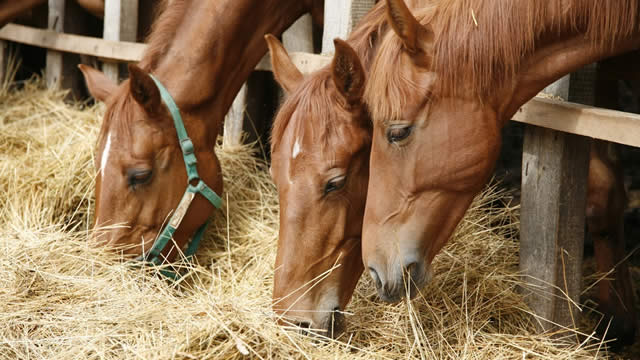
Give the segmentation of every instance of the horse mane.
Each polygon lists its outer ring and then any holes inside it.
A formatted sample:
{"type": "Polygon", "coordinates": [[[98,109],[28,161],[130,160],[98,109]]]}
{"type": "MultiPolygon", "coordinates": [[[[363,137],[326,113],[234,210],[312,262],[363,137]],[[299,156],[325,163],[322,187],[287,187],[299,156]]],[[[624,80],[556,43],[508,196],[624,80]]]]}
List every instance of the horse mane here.
{"type": "Polygon", "coordinates": [[[331,135],[337,130],[336,122],[347,112],[343,106],[335,107],[340,100],[332,81],[330,68],[323,68],[304,80],[292,94],[288,96],[280,108],[272,129],[271,142],[272,153],[278,147],[289,125],[296,126],[293,130],[297,137],[301,138],[307,135],[320,139],[321,143],[326,144],[331,135]],[[296,110],[301,113],[312,114],[314,123],[307,127],[308,117],[298,117],[299,121],[291,121],[296,110]],[[308,128],[310,133],[304,131],[308,128]]]}
{"type": "MultiPolygon", "coordinates": [[[[582,33],[597,46],[615,46],[616,41],[639,30],[640,0],[593,1],[584,0],[508,1],[500,0],[434,0],[430,5],[411,12],[422,25],[430,25],[435,33],[432,68],[437,77],[434,87],[437,93],[455,93],[461,89],[466,92],[470,91],[482,100],[490,94],[495,85],[515,76],[523,61],[550,37],[559,35],[561,30],[572,29],[573,34],[582,33]]],[[[417,91],[427,95],[430,89],[423,89],[404,77],[400,71],[403,67],[416,65],[402,63],[404,57],[402,43],[393,31],[385,35],[372,68],[376,78],[376,83],[369,82],[365,95],[376,118],[397,118],[410,95],[417,91]],[[389,99],[397,104],[389,104],[389,99]]]]}
{"type": "MultiPolygon", "coordinates": [[[[183,19],[189,0],[160,0],[156,9],[157,14],[146,42],[148,45],[138,66],[149,72],[153,70],[157,64],[156,63],[167,50],[171,42],[175,35],[175,30],[183,19]]],[[[117,133],[122,135],[125,140],[131,136],[130,123],[133,121],[131,112],[127,111],[135,100],[133,99],[129,90],[129,80],[127,79],[119,86],[108,102],[105,115],[98,138],[96,146],[102,143],[113,121],[117,127],[117,133]]]]}
{"type": "Polygon", "coordinates": [[[162,0],[157,9],[158,14],[156,19],[152,24],[150,33],[146,40],[147,46],[139,65],[143,70],[150,71],[154,69],[157,65],[157,61],[167,52],[175,36],[176,30],[185,17],[186,11],[191,2],[190,0],[162,0]]]}
{"type": "Polygon", "coordinates": [[[106,111],[104,117],[96,143],[96,149],[99,148],[104,141],[112,124],[117,127],[115,131],[122,137],[120,141],[127,144],[132,135],[130,125],[133,121],[133,114],[131,111],[127,111],[135,101],[132,96],[129,90],[128,79],[125,81],[126,85],[118,87],[115,93],[111,96],[107,102],[106,111]]]}
{"type": "MultiPolygon", "coordinates": [[[[338,93],[333,83],[331,68],[330,64],[307,76],[299,86],[287,96],[278,111],[271,132],[271,145],[272,153],[277,148],[296,110],[313,114],[314,120],[320,122],[306,127],[304,121],[299,121],[295,126],[294,132],[297,137],[304,137],[305,127],[310,129],[314,138],[319,138],[322,143],[326,144],[332,133],[338,129],[337,123],[340,118],[338,111],[343,115],[348,115],[344,105],[344,101],[338,93]]],[[[347,40],[348,44],[352,47],[360,59],[366,73],[371,66],[380,34],[387,30],[386,9],[384,2],[380,2],[362,18],[347,40]]]]}

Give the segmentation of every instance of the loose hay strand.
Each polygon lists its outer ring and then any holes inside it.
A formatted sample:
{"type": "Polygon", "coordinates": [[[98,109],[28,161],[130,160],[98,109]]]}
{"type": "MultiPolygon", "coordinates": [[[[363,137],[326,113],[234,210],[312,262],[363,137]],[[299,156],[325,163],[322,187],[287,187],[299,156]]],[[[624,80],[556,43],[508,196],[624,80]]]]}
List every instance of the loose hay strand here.
{"type": "Polygon", "coordinates": [[[4,230],[0,235],[0,354],[0,359],[136,359],[239,359],[248,356],[259,358],[310,358],[395,359],[399,358],[506,359],[538,357],[552,359],[607,357],[598,341],[571,342],[571,330],[562,337],[536,334],[535,323],[519,293],[517,228],[518,208],[503,202],[506,194],[492,184],[476,199],[451,242],[434,262],[434,282],[414,300],[388,306],[375,300],[375,290],[367,277],[362,279],[347,311],[348,332],[336,341],[306,336],[276,323],[271,297],[278,225],[278,203],[275,188],[270,180],[265,162],[257,157],[251,146],[217,148],[224,172],[226,203],[221,213],[217,212],[194,262],[175,265],[187,270],[187,277],[175,284],[157,275],[158,269],[129,267],[117,254],[87,245],[94,187],[93,149],[104,107],[99,105],[63,103],[64,91],[46,89],[39,77],[0,91],[0,223],[4,230]]]}

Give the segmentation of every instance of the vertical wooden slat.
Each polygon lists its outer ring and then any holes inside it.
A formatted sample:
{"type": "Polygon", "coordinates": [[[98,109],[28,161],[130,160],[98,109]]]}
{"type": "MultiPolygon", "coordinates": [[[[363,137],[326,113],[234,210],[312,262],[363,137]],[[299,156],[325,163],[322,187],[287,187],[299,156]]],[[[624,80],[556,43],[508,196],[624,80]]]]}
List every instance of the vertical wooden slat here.
{"type": "MultiPolygon", "coordinates": [[[[57,51],[49,50],[48,49],[46,57],[46,81],[48,87],[60,86],[63,74],[63,54],[57,51]]],[[[49,10],[48,15],[48,28],[57,32],[63,32],[64,28],[66,4],[66,0],[48,0],[48,6],[49,10]]]]}
{"type": "Polygon", "coordinates": [[[282,36],[282,40],[283,44],[288,51],[289,52],[301,52],[314,53],[312,26],[312,19],[310,14],[305,14],[292,24],[289,29],[284,32],[282,36]]]}
{"type": "Polygon", "coordinates": [[[358,21],[375,5],[375,0],[325,0],[325,8],[324,17],[325,21],[323,34],[322,49],[322,53],[330,53],[334,52],[334,48],[333,41],[335,37],[346,39],[351,30],[356,26],[358,21]]]}
{"type": "Polygon", "coordinates": [[[245,82],[242,86],[225,118],[224,126],[223,145],[226,148],[238,145],[241,143],[244,117],[244,114],[246,107],[247,85],[245,82]]]}
{"type": "Polygon", "coordinates": [[[0,40],[0,84],[4,84],[7,79],[7,76],[9,76],[9,58],[10,54],[9,49],[9,42],[2,40],[0,40]]]}
{"type": "MultiPolygon", "coordinates": [[[[70,95],[77,97],[83,95],[85,91],[84,80],[83,82],[81,72],[77,69],[77,65],[80,61],[80,56],[76,54],[64,53],[48,49],[46,59],[46,80],[49,87],[56,86],[71,90],[70,95]]],[[[90,24],[90,16],[73,0],[48,0],[48,28],[57,32],[86,35],[90,24]]]]}
{"type": "MultiPolygon", "coordinates": [[[[136,42],[138,23],[138,0],[105,0],[105,6],[104,27],[103,38],[107,40],[136,42]]],[[[119,64],[115,63],[103,63],[103,72],[117,83],[124,75],[120,68],[119,64]]]]}
{"type": "MultiPolygon", "coordinates": [[[[590,142],[588,138],[533,126],[527,126],[524,134],[522,176],[520,269],[528,285],[526,289],[527,301],[532,310],[538,317],[539,328],[543,330],[554,329],[556,324],[562,327],[573,327],[577,325],[580,317],[579,300],[581,286],[587,182],[590,142]]],[[[563,78],[546,88],[545,92],[571,101],[592,102],[587,93],[578,94],[576,89],[589,87],[570,82],[577,77],[573,75],[563,78]]]]}

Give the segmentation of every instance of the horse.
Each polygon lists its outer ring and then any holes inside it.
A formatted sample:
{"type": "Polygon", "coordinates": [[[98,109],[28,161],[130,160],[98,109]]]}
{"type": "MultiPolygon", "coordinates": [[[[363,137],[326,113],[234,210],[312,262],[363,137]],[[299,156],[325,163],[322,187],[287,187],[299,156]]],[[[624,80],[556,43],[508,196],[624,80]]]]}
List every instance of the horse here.
{"type": "Polygon", "coordinates": [[[304,77],[291,61],[282,45],[273,37],[267,36],[274,76],[287,95],[275,117],[271,137],[271,176],[277,188],[280,206],[279,236],[274,278],[273,309],[287,322],[296,324],[305,329],[312,328],[334,338],[344,331],[345,321],[342,312],[348,304],[363,270],[360,242],[368,177],[369,152],[371,144],[371,124],[367,109],[362,100],[366,72],[370,66],[380,33],[386,31],[385,3],[379,3],[362,19],[346,41],[334,40],[336,50],[331,64],[304,77]]]}
{"type": "MultiPolygon", "coordinates": [[[[13,20],[13,19],[37,6],[47,3],[47,0],[25,0],[23,1],[6,1],[0,4],[0,27],[13,20]]],[[[104,0],[77,0],[77,3],[83,8],[95,16],[100,18],[104,17],[104,0]]]]}
{"type": "Polygon", "coordinates": [[[98,172],[95,183],[94,243],[119,248],[127,255],[137,255],[146,261],[151,254],[154,261],[172,261],[192,238],[198,238],[215,207],[220,206],[220,197],[223,187],[220,166],[214,148],[225,115],[242,84],[268,49],[262,38],[265,33],[280,34],[304,13],[324,9],[321,0],[254,1],[250,0],[214,1],[172,0],[154,23],[143,58],[138,65],[129,64],[129,78],[118,85],[96,69],[80,65],[90,92],[96,100],[105,102],[107,106],[96,145],[95,165],[98,172]],[[171,246],[158,248],[156,238],[171,246]]]}
{"type": "MultiPolygon", "coordinates": [[[[365,209],[362,238],[363,265],[368,269],[382,300],[392,302],[415,295],[432,277],[431,262],[451,236],[473,199],[488,181],[499,153],[502,127],[524,103],[553,81],[587,64],[640,47],[640,3],[636,0],[605,2],[572,0],[560,1],[439,0],[417,11],[415,17],[402,0],[387,0],[391,29],[381,40],[365,88],[364,97],[374,123],[370,164],[370,177],[365,209]]],[[[624,190],[611,162],[600,160],[607,155],[601,145],[593,145],[586,222],[591,231],[604,233],[595,240],[599,270],[608,271],[621,261],[625,243],[612,211],[620,215],[624,205],[624,190]]],[[[632,339],[635,331],[635,315],[628,271],[624,262],[616,268],[614,281],[606,280],[600,283],[601,308],[614,317],[608,333],[625,341],[632,339]],[[621,290],[616,294],[612,284],[621,290]]]]}

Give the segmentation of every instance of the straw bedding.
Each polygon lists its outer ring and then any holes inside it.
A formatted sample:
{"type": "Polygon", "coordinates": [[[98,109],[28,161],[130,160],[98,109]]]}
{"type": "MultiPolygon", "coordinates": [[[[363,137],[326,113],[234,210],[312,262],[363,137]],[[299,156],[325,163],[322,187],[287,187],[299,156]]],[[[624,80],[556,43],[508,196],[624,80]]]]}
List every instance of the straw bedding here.
{"type": "Polygon", "coordinates": [[[225,206],[217,215],[194,264],[183,264],[191,270],[184,280],[176,284],[154,275],[155,269],[135,269],[120,261],[118,254],[86,245],[92,209],[93,149],[104,107],[63,103],[64,93],[45,89],[37,77],[10,90],[7,85],[0,92],[0,322],[0,359],[140,359],[275,358],[409,358],[496,359],[549,358],[553,359],[590,358],[607,355],[596,340],[574,345],[572,332],[556,337],[536,334],[534,322],[518,292],[517,259],[518,208],[505,203],[508,198],[493,185],[478,197],[450,244],[434,261],[435,281],[414,301],[391,305],[378,303],[368,277],[363,277],[348,309],[348,330],[335,342],[307,336],[275,324],[270,302],[278,223],[277,197],[264,162],[247,146],[219,150],[225,176],[225,206]]]}

